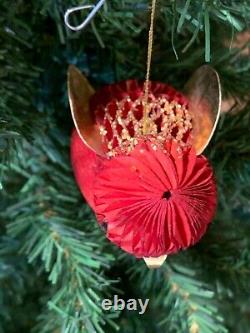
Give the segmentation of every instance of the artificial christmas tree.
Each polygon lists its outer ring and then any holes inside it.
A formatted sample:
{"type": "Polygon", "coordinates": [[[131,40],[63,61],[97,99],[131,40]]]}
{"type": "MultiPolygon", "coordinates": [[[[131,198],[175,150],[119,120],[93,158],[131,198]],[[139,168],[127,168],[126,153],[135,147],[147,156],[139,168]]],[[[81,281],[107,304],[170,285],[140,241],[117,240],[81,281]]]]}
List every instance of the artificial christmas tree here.
{"type": "MultiPolygon", "coordinates": [[[[74,64],[83,72],[96,90],[103,86],[130,79],[144,80],[149,20],[149,1],[108,0],[89,25],[82,32],[72,32],[64,25],[64,14],[67,9],[83,3],[78,1],[17,1],[13,4],[3,0],[0,5],[1,73],[0,96],[1,120],[0,139],[1,166],[0,311],[0,331],[5,332],[37,332],[41,333],[62,332],[112,332],[119,328],[121,332],[155,332],[202,333],[229,332],[244,333],[249,331],[249,310],[250,243],[249,212],[250,183],[249,108],[250,66],[247,40],[238,46],[236,32],[246,32],[249,25],[250,1],[217,0],[191,1],[158,1],[156,15],[155,36],[150,80],[168,83],[180,92],[188,79],[199,66],[207,62],[217,70],[221,80],[224,100],[243,101],[244,108],[236,112],[229,111],[222,116],[212,140],[205,152],[213,167],[218,187],[218,202],[217,213],[208,231],[199,244],[176,255],[170,256],[160,269],[151,272],[145,265],[106,241],[103,231],[94,222],[95,218],[88,205],[84,203],[74,179],[69,155],[72,124],[67,97],[66,77],[69,64],[74,64]],[[150,299],[146,312],[142,316],[135,311],[106,311],[101,308],[102,299],[111,299],[117,294],[125,299],[150,299]]],[[[71,18],[74,25],[80,24],[87,14],[82,12],[71,18]]]]}

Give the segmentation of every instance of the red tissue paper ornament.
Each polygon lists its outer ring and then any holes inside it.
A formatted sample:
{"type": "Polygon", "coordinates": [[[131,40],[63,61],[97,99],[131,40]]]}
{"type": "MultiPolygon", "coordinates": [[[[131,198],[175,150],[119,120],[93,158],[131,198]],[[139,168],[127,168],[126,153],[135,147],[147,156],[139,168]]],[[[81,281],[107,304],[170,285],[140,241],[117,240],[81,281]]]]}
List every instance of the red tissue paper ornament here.
{"type": "Polygon", "coordinates": [[[144,84],[133,80],[107,86],[95,93],[83,75],[74,67],[70,66],[68,83],[70,104],[77,131],[73,132],[71,146],[71,158],[76,180],[84,197],[96,214],[99,224],[105,226],[107,238],[125,251],[139,258],[156,258],[177,252],[194,244],[202,237],[214,215],[217,201],[215,180],[212,169],[205,157],[200,154],[210,140],[218,119],[220,97],[218,75],[208,66],[204,66],[202,71],[198,71],[188,83],[185,96],[166,84],[151,82],[147,104],[147,115],[145,119],[144,104],[144,84]],[[210,83],[205,83],[204,78],[212,79],[210,83]],[[202,78],[203,85],[198,81],[202,78]]]}

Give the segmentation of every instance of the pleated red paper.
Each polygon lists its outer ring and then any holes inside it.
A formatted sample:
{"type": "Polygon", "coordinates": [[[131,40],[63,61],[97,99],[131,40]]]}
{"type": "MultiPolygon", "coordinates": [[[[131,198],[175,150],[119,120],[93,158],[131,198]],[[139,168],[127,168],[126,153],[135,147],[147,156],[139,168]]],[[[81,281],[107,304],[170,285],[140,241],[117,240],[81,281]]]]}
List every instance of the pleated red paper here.
{"type": "Polygon", "coordinates": [[[183,152],[181,156],[177,151],[177,145],[173,142],[168,153],[153,150],[149,142],[145,141],[139,144],[129,156],[121,156],[104,162],[103,166],[96,179],[94,188],[95,198],[95,212],[102,217],[101,222],[107,222],[107,237],[113,242],[124,250],[138,257],[150,256],[155,257],[176,252],[197,242],[204,233],[213,216],[216,205],[216,186],[211,168],[204,157],[196,155],[193,149],[183,152]]]}

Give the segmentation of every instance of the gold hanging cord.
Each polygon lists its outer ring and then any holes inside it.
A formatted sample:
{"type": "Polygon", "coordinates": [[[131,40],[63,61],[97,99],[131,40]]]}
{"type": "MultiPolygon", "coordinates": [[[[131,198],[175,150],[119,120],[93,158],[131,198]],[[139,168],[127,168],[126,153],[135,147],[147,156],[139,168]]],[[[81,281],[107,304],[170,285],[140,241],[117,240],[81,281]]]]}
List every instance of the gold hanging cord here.
{"type": "Polygon", "coordinates": [[[156,2],[158,0],[152,0],[151,9],[150,27],[148,35],[148,42],[147,63],[147,68],[144,87],[143,109],[143,134],[147,134],[148,130],[147,126],[148,122],[148,118],[149,110],[148,106],[149,90],[149,85],[150,73],[152,58],[153,45],[154,31],[154,22],[155,18],[156,2]]]}

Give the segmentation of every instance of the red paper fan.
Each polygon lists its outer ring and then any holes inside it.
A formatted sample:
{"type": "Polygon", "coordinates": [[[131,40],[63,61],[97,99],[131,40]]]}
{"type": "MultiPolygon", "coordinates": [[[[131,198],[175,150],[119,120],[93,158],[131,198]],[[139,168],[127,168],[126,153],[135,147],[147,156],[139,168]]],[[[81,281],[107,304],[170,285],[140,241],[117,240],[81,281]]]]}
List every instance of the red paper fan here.
{"type": "Polygon", "coordinates": [[[97,175],[94,188],[95,198],[95,212],[102,217],[100,222],[107,222],[107,237],[124,250],[138,257],[155,257],[176,252],[181,248],[185,248],[197,242],[204,233],[213,216],[216,205],[216,187],[212,171],[206,159],[201,156],[197,156],[192,148],[181,153],[177,152],[178,145],[172,141],[167,152],[153,150],[149,141],[144,141],[137,145],[129,156],[120,156],[103,162],[102,168],[97,175]]]}

